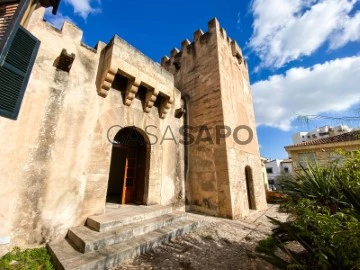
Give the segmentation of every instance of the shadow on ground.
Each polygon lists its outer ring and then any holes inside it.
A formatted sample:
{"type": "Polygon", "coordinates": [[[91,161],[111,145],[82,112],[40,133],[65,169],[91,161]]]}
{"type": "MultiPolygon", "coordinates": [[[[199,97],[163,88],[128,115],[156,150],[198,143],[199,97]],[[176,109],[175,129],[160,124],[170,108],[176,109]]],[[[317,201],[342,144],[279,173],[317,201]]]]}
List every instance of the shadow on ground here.
{"type": "Polygon", "coordinates": [[[277,269],[256,256],[254,251],[258,241],[267,237],[270,232],[272,227],[265,216],[261,215],[251,220],[245,221],[236,221],[217,218],[206,218],[204,226],[194,232],[175,239],[164,245],[157,247],[152,251],[128,261],[113,270],[132,269],[209,269],[277,269]]]}
{"type": "Polygon", "coordinates": [[[187,238],[180,240],[174,241],[155,249],[154,252],[146,254],[136,258],[131,264],[118,269],[146,269],[231,269],[275,269],[256,257],[252,252],[250,244],[242,243],[240,244],[231,242],[226,239],[220,240],[211,239],[210,236],[200,240],[192,238],[187,238]]]}

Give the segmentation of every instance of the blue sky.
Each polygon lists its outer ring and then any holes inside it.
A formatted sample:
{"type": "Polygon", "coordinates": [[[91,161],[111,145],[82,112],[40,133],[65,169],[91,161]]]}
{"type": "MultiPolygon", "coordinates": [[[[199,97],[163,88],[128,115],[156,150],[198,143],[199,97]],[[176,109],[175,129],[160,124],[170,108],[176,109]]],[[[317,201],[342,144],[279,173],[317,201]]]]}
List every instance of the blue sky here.
{"type": "MultiPolygon", "coordinates": [[[[225,0],[221,1],[205,0],[190,1],[186,0],[179,2],[134,0],[130,1],[90,0],[62,0],[57,17],[53,17],[47,11],[46,19],[58,27],[62,25],[64,19],[72,21],[84,31],[83,41],[88,45],[94,46],[98,40],[108,42],[115,33],[157,62],[174,47],[180,48],[180,42],[186,38],[191,39],[194,31],[200,28],[206,31],[208,21],[216,16],[232,39],[236,40],[241,47],[248,62],[257,124],[257,130],[261,154],[266,157],[277,158],[285,158],[287,155],[283,147],[291,144],[291,135],[299,131],[306,131],[325,124],[340,125],[341,121],[320,120],[312,121],[307,125],[296,119],[298,115],[360,115],[360,0],[225,0]]],[[[360,126],[360,122],[344,123],[353,126],[360,126]]]]}

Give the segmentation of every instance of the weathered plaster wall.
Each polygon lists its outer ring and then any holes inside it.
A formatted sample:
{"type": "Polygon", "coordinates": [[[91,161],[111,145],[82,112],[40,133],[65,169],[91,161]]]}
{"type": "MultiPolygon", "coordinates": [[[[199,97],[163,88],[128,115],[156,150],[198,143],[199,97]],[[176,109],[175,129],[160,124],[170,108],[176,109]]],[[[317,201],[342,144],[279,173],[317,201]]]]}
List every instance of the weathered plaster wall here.
{"type": "MultiPolygon", "coordinates": [[[[42,42],[39,51],[23,101],[17,122],[0,117],[1,138],[0,166],[2,187],[0,191],[0,236],[11,236],[12,240],[10,245],[0,247],[0,252],[14,245],[26,246],[48,241],[55,238],[63,237],[69,227],[82,224],[89,215],[102,213],[104,209],[112,146],[107,139],[107,131],[112,125],[135,126],[143,130],[149,125],[157,126],[149,131],[158,137],[158,143],[151,146],[150,167],[148,180],[148,204],[159,204],[180,206],[184,204],[184,191],[183,166],[177,157],[183,156],[183,146],[169,141],[159,142],[168,125],[173,130],[177,130],[183,121],[174,117],[174,110],[180,107],[180,92],[175,88],[172,76],[160,67],[156,69],[157,76],[164,76],[163,83],[168,95],[172,96],[173,100],[165,119],[160,119],[158,109],[154,107],[146,114],[140,100],[134,99],[130,106],[125,106],[120,92],[111,88],[106,98],[100,97],[97,92],[96,81],[101,54],[106,44],[99,43],[94,50],[81,44],[82,32],[75,26],[66,22],[60,32],[41,20],[44,11],[40,9],[34,12],[28,28],[42,42]],[[57,70],[53,65],[55,60],[64,48],[77,56],[69,73],[57,70]]],[[[133,62],[120,56],[128,65],[157,65],[149,60],[145,64],[143,55],[128,45],[124,43],[132,53],[133,62]]],[[[150,76],[144,71],[143,77],[150,76]]]]}

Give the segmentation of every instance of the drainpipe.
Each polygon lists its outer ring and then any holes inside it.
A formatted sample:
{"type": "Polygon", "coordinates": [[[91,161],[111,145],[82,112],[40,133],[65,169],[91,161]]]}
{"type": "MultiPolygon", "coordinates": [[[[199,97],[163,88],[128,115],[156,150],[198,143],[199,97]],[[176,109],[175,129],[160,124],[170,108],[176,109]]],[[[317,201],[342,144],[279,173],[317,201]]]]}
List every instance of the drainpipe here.
{"type": "MultiPolygon", "coordinates": [[[[187,185],[189,178],[189,162],[190,160],[189,145],[187,144],[184,145],[184,150],[185,176],[185,189],[187,185]]],[[[185,111],[184,124],[185,126],[189,126],[189,102],[190,100],[188,95],[183,95],[182,98],[184,102],[185,111]]],[[[187,191],[186,193],[185,191],[185,199],[186,197],[187,191]]]]}

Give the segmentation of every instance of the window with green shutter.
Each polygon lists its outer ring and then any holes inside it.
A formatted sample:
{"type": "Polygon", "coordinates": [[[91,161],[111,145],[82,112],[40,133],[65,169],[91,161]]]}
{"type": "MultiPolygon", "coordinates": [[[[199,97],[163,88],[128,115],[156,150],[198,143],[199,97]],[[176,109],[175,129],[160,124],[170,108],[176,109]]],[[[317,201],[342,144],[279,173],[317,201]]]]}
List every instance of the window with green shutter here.
{"type": "Polygon", "coordinates": [[[13,119],[17,119],[23,97],[39,46],[39,41],[30,33],[27,30],[20,26],[17,30],[7,52],[3,62],[0,66],[0,115],[13,119]]]}
{"type": "MultiPolygon", "coordinates": [[[[29,2],[30,1],[23,0],[18,3],[16,11],[12,10],[11,19],[7,19],[6,24],[2,25],[7,27],[2,31],[3,35],[0,40],[0,115],[12,119],[17,119],[24,94],[37,53],[40,42],[33,35],[20,25],[20,21],[29,2]]],[[[14,1],[6,1],[10,3],[14,3],[14,1]]]]}

